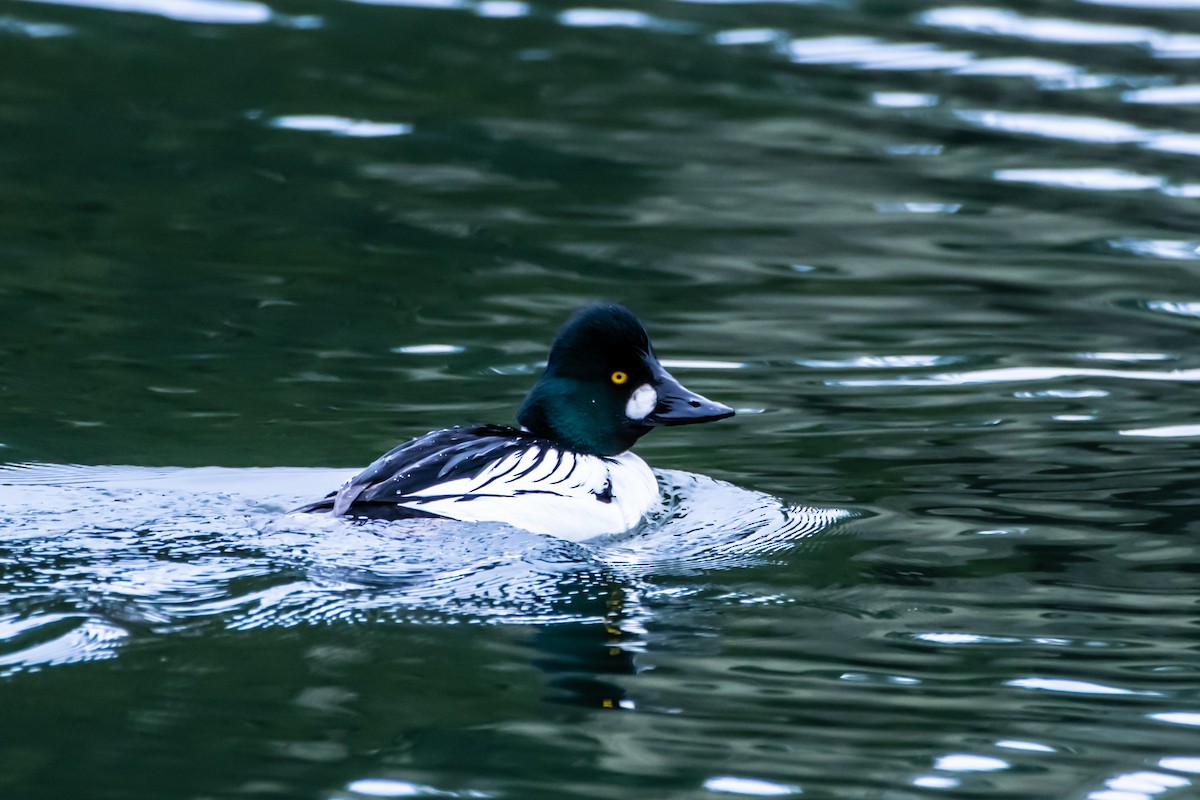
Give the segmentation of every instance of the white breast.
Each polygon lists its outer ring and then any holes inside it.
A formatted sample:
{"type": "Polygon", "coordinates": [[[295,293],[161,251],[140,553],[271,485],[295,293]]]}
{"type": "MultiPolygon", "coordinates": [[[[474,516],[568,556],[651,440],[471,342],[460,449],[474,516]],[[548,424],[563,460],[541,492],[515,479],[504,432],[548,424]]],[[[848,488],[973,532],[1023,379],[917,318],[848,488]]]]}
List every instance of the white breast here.
{"type": "Polygon", "coordinates": [[[404,497],[398,504],[459,520],[503,522],[527,530],[575,541],[628,530],[660,502],[657,481],[644,461],[629,451],[613,458],[585,455],[552,448],[531,448],[499,460],[476,475],[442,483],[404,497]]]}

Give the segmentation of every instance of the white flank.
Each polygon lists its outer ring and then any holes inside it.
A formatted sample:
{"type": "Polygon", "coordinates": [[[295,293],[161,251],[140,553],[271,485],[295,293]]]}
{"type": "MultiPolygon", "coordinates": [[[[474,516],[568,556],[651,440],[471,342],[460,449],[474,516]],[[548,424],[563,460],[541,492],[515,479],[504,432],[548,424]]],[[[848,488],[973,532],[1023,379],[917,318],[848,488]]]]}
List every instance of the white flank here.
{"type": "Polygon", "coordinates": [[[502,458],[476,475],[440,483],[404,497],[398,504],[469,522],[496,521],[534,532],[577,541],[628,530],[659,503],[659,487],[653,474],[643,460],[629,451],[615,457],[602,457],[557,450],[533,448],[502,458]]]}

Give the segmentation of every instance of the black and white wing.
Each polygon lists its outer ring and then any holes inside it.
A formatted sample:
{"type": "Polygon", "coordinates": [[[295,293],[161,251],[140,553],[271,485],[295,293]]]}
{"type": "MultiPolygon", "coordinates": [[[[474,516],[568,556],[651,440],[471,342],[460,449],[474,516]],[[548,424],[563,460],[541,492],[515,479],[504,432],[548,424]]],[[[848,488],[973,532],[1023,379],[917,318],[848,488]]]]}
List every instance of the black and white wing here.
{"type": "Polygon", "coordinates": [[[525,432],[502,426],[476,426],[467,428],[459,427],[435,431],[399,445],[379,458],[335,492],[323,499],[302,507],[296,511],[330,510],[336,516],[345,515],[352,507],[373,504],[394,504],[413,494],[443,482],[475,473],[486,467],[489,462],[509,451],[524,450],[534,438],[525,432]]]}
{"type": "Polygon", "coordinates": [[[631,453],[609,458],[576,453],[524,431],[496,425],[440,430],[403,444],[378,459],[334,494],[297,511],[329,510],[335,516],[403,517],[410,516],[438,516],[467,521],[495,521],[570,538],[582,538],[629,529],[658,499],[657,483],[648,467],[631,453]]]}

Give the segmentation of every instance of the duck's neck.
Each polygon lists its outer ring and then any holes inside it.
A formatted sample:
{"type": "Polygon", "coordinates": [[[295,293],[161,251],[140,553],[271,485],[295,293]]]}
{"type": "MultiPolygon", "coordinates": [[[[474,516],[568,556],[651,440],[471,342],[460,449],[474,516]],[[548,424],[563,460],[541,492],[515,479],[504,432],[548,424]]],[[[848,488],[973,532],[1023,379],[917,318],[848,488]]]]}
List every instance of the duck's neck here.
{"type": "Polygon", "coordinates": [[[535,435],[556,441],[569,450],[580,453],[603,456],[616,456],[630,449],[641,434],[618,420],[610,419],[578,383],[569,379],[556,378],[544,379],[535,384],[518,412],[518,422],[535,435]]]}

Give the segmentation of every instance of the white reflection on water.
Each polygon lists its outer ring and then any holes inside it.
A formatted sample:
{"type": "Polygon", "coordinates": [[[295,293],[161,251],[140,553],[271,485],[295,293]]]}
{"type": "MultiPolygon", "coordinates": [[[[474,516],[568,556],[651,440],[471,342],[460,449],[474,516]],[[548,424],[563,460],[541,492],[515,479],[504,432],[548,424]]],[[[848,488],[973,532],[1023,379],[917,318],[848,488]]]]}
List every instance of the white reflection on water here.
{"type": "Polygon", "coordinates": [[[1075,355],[1082,359],[1105,361],[1114,361],[1126,363],[1133,363],[1167,361],[1176,360],[1178,356],[1162,353],[1140,353],[1118,352],[1083,352],[1075,355]]]}
{"type": "Polygon", "coordinates": [[[1130,103],[1176,105],[1200,104],[1200,84],[1187,84],[1185,85],[1154,87],[1125,91],[1121,96],[1122,100],[1130,103]]]}
{"type": "Polygon", "coordinates": [[[840,675],[839,679],[844,681],[868,683],[883,683],[891,685],[908,686],[913,686],[922,685],[923,681],[919,679],[907,676],[893,675],[879,675],[857,672],[848,672],[840,675]]]}
{"type": "Polygon", "coordinates": [[[942,366],[962,360],[957,357],[933,355],[874,355],[843,359],[832,360],[810,359],[796,360],[798,365],[816,368],[842,369],[846,368],[865,369],[898,369],[942,366]]]}
{"type": "Polygon", "coordinates": [[[899,203],[875,203],[875,210],[880,213],[934,214],[954,214],[961,210],[962,205],[958,203],[911,202],[903,202],[899,203]]]}
{"type": "Polygon", "coordinates": [[[1153,137],[1143,145],[1146,149],[1189,155],[1200,155],[1200,135],[1195,134],[1172,132],[1167,132],[1153,137]]]}
{"type": "Polygon", "coordinates": [[[1002,748],[1034,752],[1043,752],[1050,753],[1057,752],[1055,748],[1038,742],[1019,740],[1002,740],[995,742],[995,746],[1002,748]]]}
{"type": "MultiPolygon", "coordinates": [[[[797,5],[818,5],[830,3],[831,0],[675,0],[678,2],[700,5],[745,5],[774,4],[797,5]]],[[[839,0],[832,0],[833,3],[839,2],[839,0]]]]}
{"type": "Polygon", "coordinates": [[[271,127],[300,131],[328,133],[339,136],[368,138],[397,136],[412,133],[413,125],[405,123],[390,123],[361,120],[329,115],[287,115],[273,118],[270,122],[271,127]]]}
{"type": "Polygon", "coordinates": [[[391,348],[391,352],[401,354],[432,355],[455,354],[461,353],[465,351],[464,347],[456,345],[440,344],[422,344],[420,345],[414,345],[402,346],[391,348]]]}
{"type": "MultiPolygon", "coordinates": [[[[877,37],[855,36],[830,36],[792,40],[787,49],[792,61],[801,64],[851,65],[870,70],[913,71],[945,71],[963,75],[1021,77],[1033,79],[1046,89],[1085,89],[1109,86],[1115,79],[1110,76],[1091,75],[1082,67],[1043,58],[1026,56],[981,58],[971,51],[943,49],[939,44],[924,42],[887,42],[877,37]]],[[[901,102],[897,107],[909,107],[901,102]]]]}
{"type": "Polygon", "coordinates": [[[1139,143],[1145,141],[1153,135],[1134,125],[1106,119],[1058,114],[1034,113],[1019,113],[989,110],[985,111],[965,110],[953,112],[957,118],[984,128],[1012,133],[1095,143],[1139,143]]]}
{"type": "Polygon", "coordinates": [[[1174,724],[1189,726],[1200,726],[1200,712],[1160,712],[1147,715],[1149,718],[1158,721],[1174,724]]]}
{"type": "Polygon", "coordinates": [[[1028,40],[1072,44],[1144,44],[1158,33],[1151,28],[1098,23],[1088,23],[1071,19],[1029,17],[1008,9],[979,7],[947,7],[928,10],[917,16],[917,22],[935,27],[985,34],[1014,37],[1028,40]]]}
{"type": "Polygon", "coordinates": [[[355,795],[382,798],[421,797],[470,798],[487,798],[496,797],[494,793],[475,790],[451,791],[401,780],[377,778],[354,780],[346,788],[355,795]]]}
{"type": "Polygon", "coordinates": [[[574,8],[565,10],[558,15],[558,21],[565,26],[584,28],[609,27],[644,29],[663,31],[676,31],[692,28],[690,24],[668,21],[640,11],[625,9],[599,8],[574,8]]]}
{"type": "Polygon", "coordinates": [[[1140,437],[1159,438],[1188,438],[1200,436],[1200,424],[1189,424],[1183,425],[1163,426],[1123,430],[1119,431],[1119,435],[1140,437]]]}
{"type": "Polygon", "coordinates": [[[980,644],[999,644],[1020,643],[1022,639],[1007,637],[991,636],[959,632],[927,632],[916,634],[913,638],[924,641],[947,645],[980,644]]]}
{"type": "Polygon", "coordinates": [[[1154,311],[1159,311],[1174,315],[1190,317],[1200,317],[1200,302],[1162,301],[1150,301],[1145,304],[1147,308],[1154,311]]]}
{"type": "Polygon", "coordinates": [[[690,359],[662,359],[661,363],[665,366],[672,369],[704,369],[731,370],[749,368],[749,364],[741,362],[732,362],[712,360],[690,359]]]}
{"type": "Polygon", "coordinates": [[[1140,191],[1166,188],[1166,179],[1160,176],[1141,174],[1114,168],[1035,168],[1031,169],[1005,169],[993,171],[993,178],[1003,182],[1030,183],[1048,186],[1096,191],[1140,191]]]}
{"type": "Polygon", "coordinates": [[[876,37],[852,36],[832,36],[806,39],[794,39],[788,48],[792,62],[803,64],[845,64],[871,70],[942,70],[965,66],[974,60],[973,53],[966,51],[946,51],[932,43],[888,43],[876,37]]]}
{"type": "Polygon", "coordinates": [[[1176,9],[1181,10],[1200,9],[1200,0],[1076,0],[1082,3],[1093,5],[1140,9],[1176,9]]]}
{"type": "Polygon", "coordinates": [[[1181,772],[1200,774],[1200,757],[1166,757],[1161,759],[1158,763],[1160,767],[1181,772]]]}
{"type": "Polygon", "coordinates": [[[1191,785],[1191,781],[1180,776],[1147,771],[1137,771],[1117,775],[1105,781],[1105,789],[1092,792],[1087,795],[1088,800],[1147,800],[1151,797],[1171,789],[1191,785]]]}
{"type": "Polygon", "coordinates": [[[25,0],[32,2],[123,12],[149,14],[181,21],[221,24],[260,24],[272,21],[274,14],[268,6],[247,0],[25,0]]]}
{"type": "Polygon", "coordinates": [[[872,103],[877,106],[888,108],[920,108],[937,106],[939,99],[938,95],[932,94],[909,92],[874,92],[872,96],[872,103]]]}
{"type": "Polygon", "coordinates": [[[850,386],[922,386],[967,385],[1010,382],[1038,382],[1073,377],[1101,377],[1134,380],[1191,382],[1200,381],[1200,369],[1164,370],[1149,370],[1141,371],[1095,368],[1047,367],[1011,367],[970,371],[959,373],[944,373],[931,375],[885,379],[844,379],[827,381],[827,385],[850,386]]]}
{"type": "Polygon", "coordinates": [[[712,792],[750,796],[769,797],[776,797],[796,795],[803,793],[799,787],[771,782],[759,779],[730,776],[721,776],[707,779],[704,783],[704,788],[712,792]]]}
{"type": "Polygon", "coordinates": [[[1192,198],[1200,197],[1200,184],[1194,183],[1185,183],[1174,186],[1169,186],[1163,189],[1163,193],[1169,196],[1192,198]]]}
{"type": "Polygon", "coordinates": [[[1144,696],[1161,697],[1162,693],[1149,691],[1138,691],[1086,681],[1070,679],[1030,677],[1006,681],[1003,685],[1026,689],[1073,694],[1099,695],[1144,696]]]}
{"type": "Polygon", "coordinates": [[[1049,397],[1068,399],[1103,397],[1109,396],[1110,392],[1098,389],[1082,389],[1078,390],[1064,389],[1048,389],[1033,391],[1018,391],[1013,393],[1014,397],[1023,399],[1049,397]]]}
{"type": "Polygon", "coordinates": [[[922,775],[913,779],[912,785],[922,788],[945,789],[956,788],[961,785],[961,780],[953,777],[941,775],[922,775]]]}
{"type": "Polygon", "coordinates": [[[63,614],[44,614],[22,619],[13,614],[0,617],[0,677],[19,671],[79,662],[101,660],[115,657],[119,647],[128,636],[128,632],[113,623],[93,617],[63,614]],[[5,645],[14,640],[20,644],[19,648],[9,652],[4,652],[5,645]]]}
{"type": "MultiPolygon", "coordinates": [[[[1190,155],[1200,155],[1200,135],[1170,130],[1146,130],[1132,124],[1102,118],[1040,113],[1017,113],[993,110],[983,111],[968,110],[955,112],[955,116],[964,121],[986,128],[1010,133],[1089,143],[1117,143],[1136,144],[1146,149],[1190,155]]],[[[1165,180],[1155,177],[1152,188],[1165,188],[1165,180]]]]}
{"type": "Polygon", "coordinates": [[[0,33],[5,33],[26,36],[32,38],[49,38],[65,36],[74,33],[74,29],[65,25],[50,23],[36,23],[28,22],[12,17],[0,17],[0,33]]]}
{"type": "Polygon", "coordinates": [[[1200,241],[1192,240],[1146,239],[1130,237],[1126,237],[1112,240],[1107,243],[1113,248],[1144,256],[1149,256],[1166,260],[1200,260],[1200,241]]]}
{"type": "Polygon", "coordinates": [[[1200,36],[1185,34],[1174,34],[1147,27],[1085,22],[1070,19],[1031,17],[1006,9],[971,7],[949,7],[929,10],[918,16],[918,22],[940,28],[1017,38],[1033,41],[1075,45],[1131,45],[1145,47],[1158,56],[1174,58],[1193,57],[1200,52],[1200,36]]]}
{"type": "Polygon", "coordinates": [[[1111,84],[1112,79],[1104,76],[1089,75],[1084,69],[1070,64],[1041,58],[1027,57],[1007,57],[982,59],[954,70],[958,74],[964,75],[1026,77],[1033,78],[1045,85],[1060,89],[1076,89],[1099,88],[1111,84]]]}
{"type": "Polygon", "coordinates": [[[526,16],[530,13],[530,8],[527,3],[516,0],[485,0],[476,6],[476,13],[480,16],[494,18],[514,18],[526,16]]]}
{"type": "Polygon", "coordinates": [[[737,29],[721,31],[713,35],[712,39],[715,44],[728,46],[739,45],[764,44],[773,44],[779,42],[784,36],[783,32],[777,29],[767,28],[756,28],[754,29],[737,29]]]}
{"type": "Polygon", "coordinates": [[[950,772],[987,772],[1008,769],[1011,765],[1002,759],[991,757],[965,753],[954,753],[939,757],[933,766],[937,769],[950,772]]]}
{"type": "Polygon", "coordinates": [[[353,2],[369,5],[394,6],[430,9],[453,10],[465,9],[469,6],[466,0],[349,0],[353,2]]]}

